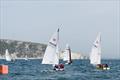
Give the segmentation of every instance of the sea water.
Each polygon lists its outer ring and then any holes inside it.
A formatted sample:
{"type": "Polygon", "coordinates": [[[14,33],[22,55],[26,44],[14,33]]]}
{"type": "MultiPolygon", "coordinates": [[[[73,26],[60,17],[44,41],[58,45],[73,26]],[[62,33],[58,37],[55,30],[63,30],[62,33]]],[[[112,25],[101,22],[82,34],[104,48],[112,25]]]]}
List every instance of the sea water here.
{"type": "MultiPolygon", "coordinates": [[[[89,64],[89,60],[73,60],[73,63],[70,65],[65,64],[65,70],[63,71],[54,71],[51,65],[45,65],[41,64],[41,61],[43,60],[39,60],[35,59],[37,60],[17,60],[13,62],[8,62],[4,60],[0,60],[0,64],[5,64],[9,66],[9,74],[5,75],[1,75],[0,73],[0,80],[120,80],[120,60],[102,60],[102,63],[107,63],[110,67],[112,69],[108,70],[97,70],[96,68],[89,64]]],[[[60,62],[63,63],[62,59],[60,62]]]]}

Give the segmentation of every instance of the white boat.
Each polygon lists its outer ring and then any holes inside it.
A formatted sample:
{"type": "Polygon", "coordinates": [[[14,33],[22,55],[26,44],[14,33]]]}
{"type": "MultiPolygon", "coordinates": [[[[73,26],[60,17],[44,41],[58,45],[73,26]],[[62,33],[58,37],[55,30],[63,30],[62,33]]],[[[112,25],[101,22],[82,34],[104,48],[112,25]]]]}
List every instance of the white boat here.
{"type": "Polygon", "coordinates": [[[5,52],[5,57],[6,61],[11,61],[11,57],[7,48],[5,52]]]}
{"type": "Polygon", "coordinates": [[[59,28],[52,36],[48,43],[44,56],[42,62],[42,64],[49,64],[53,65],[54,69],[57,70],[64,70],[64,66],[62,65],[63,68],[61,68],[61,66],[59,64],[59,28]]]}
{"type": "Polygon", "coordinates": [[[25,60],[28,60],[27,54],[25,57],[25,60]]]}
{"type": "Polygon", "coordinates": [[[99,69],[103,69],[101,70],[107,69],[105,70],[110,69],[107,64],[101,64],[101,36],[100,32],[97,36],[96,40],[94,41],[90,55],[90,64],[94,65],[95,66],[99,69]]]}
{"type": "Polygon", "coordinates": [[[17,58],[16,55],[15,51],[12,55],[11,53],[11,60],[14,61],[15,61],[15,59],[17,58]]]}
{"type": "Polygon", "coordinates": [[[71,50],[69,45],[67,43],[66,46],[65,50],[63,54],[64,56],[63,61],[66,61],[66,64],[71,64],[72,63],[71,56],[71,50]]]}

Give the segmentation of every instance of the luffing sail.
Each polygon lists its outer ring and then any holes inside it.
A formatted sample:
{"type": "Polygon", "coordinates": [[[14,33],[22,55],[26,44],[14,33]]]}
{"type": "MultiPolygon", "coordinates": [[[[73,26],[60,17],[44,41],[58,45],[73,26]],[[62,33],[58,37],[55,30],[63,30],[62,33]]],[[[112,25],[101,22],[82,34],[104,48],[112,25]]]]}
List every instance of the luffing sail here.
{"type": "Polygon", "coordinates": [[[99,33],[94,43],[93,44],[90,56],[90,63],[94,65],[101,64],[101,34],[99,33]]]}

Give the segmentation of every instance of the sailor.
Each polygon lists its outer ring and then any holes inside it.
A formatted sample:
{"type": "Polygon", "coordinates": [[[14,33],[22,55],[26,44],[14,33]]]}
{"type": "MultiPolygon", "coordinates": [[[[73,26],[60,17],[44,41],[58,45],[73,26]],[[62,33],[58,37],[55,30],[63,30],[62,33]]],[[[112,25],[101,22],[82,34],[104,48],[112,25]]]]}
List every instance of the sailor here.
{"type": "Polygon", "coordinates": [[[59,67],[60,66],[56,65],[54,66],[54,70],[58,69],[59,67]]]}
{"type": "Polygon", "coordinates": [[[106,64],[102,64],[104,65],[102,66],[107,68],[109,66],[106,64]]]}
{"type": "Polygon", "coordinates": [[[97,67],[98,68],[102,68],[102,65],[101,64],[97,64],[96,68],[97,67]]]}
{"type": "Polygon", "coordinates": [[[64,68],[64,65],[62,64],[58,65],[60,66],[60,69],[64,68]]]}

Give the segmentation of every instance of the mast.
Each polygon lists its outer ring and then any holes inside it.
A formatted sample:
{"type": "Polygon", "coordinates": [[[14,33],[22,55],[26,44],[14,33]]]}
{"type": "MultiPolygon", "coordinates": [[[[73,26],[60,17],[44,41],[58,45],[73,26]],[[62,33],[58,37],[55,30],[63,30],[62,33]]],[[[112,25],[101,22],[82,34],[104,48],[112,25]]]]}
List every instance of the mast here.
{"type": "Polygon", "coordinates": [[[71,57],[71,50],[69,46],[69,62],[71,63],[72,62],[71,57]]]}

